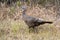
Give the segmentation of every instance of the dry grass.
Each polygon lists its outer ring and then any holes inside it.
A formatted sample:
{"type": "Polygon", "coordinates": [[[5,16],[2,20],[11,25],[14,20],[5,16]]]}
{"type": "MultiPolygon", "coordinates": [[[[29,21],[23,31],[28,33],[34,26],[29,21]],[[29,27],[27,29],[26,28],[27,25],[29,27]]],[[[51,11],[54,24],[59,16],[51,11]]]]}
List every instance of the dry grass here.
{"type": "Polygon", "coordinates": [[[55,26],[57,25],[60,24],[58,20],[58,22],[53,20],[57,19],[56,18],[55,14],[56,16],[56,14],[53,9],[54,8],[49,9],[41,8],[40,9],[37,7],[36,6],[33,10],[29,8],[27,12],[28,15],[32,16],[45,19],[46,20],[54,21],[54,23],[52,24],[45,24],[37,27],[39,28],[37,28],[38,30],[37,29],[38,33],[35,32],[35,34],[33,31],[29,33],[29,31],[28,27],[21,18],[21,14],[23,14],[18,10],[20,10],[17,6],[16,8],[12,7],[9,7],[7,8],[0,8],[0,14],[1,12],[0,16],[1,14],[0,19],[0,40],[60,40],[60,29],[57,27],[55,26]],[[47,12],[47,10],[48,10],[48,11],[47,12]],[[28,14],[28,13],[29,13],[30,14],[28,14]],[[57,24],[57,23],[58,23],[58,24],[57,24]]]}
{"type": "Polygon", "coordinates": [[[21,20],[17,21],[12,20],[8,21],[10,20],[6,20],[2,22],[0,22],[0,40],[60,40],[60,32],[59,28],[58,28],[51,24],[51,25],[46,24],[44,25],[39,26],[39,32],[38,33],[30,32],[29,34],[29,30],[27,25],[21,20]]]}

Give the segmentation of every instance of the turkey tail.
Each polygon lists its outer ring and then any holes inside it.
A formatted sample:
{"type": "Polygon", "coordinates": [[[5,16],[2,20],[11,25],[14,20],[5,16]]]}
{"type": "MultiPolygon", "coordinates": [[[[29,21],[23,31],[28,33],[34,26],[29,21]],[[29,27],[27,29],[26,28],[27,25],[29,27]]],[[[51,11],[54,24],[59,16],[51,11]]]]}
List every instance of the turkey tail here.
{"type": "Polygon", "coordinates": [[[43,23],[47,23],[52,24],[54,22],[48,21],[43,21],[43,23]]]}
{"type": "Polygon", "coordinates": [[[44,22],[47,23],[52,24],[54,22],[44,22]]]}

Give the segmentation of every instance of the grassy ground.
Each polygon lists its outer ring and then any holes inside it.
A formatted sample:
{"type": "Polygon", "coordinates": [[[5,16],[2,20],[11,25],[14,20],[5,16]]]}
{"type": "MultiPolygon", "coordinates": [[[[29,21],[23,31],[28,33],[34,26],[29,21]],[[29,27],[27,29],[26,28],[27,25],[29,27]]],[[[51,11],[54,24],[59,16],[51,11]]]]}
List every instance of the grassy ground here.
{"type": "Polygon", "coordinates": [[[29,30],[27,25],[21,20],[16,21],[12,20],[5,20],[2,22],[0,22],[0,40],[60,40],[60,32],[59,28],[55,27],[52,23],[51,25],[49,24],[45,24],[38,27],[39,29],[38,33],[30,32],[29,34],[29,30]]]}
{"type": "Polygon", "coordinates": [[[22,13],[20,11],[19,7],[14,8],[16,7],[5,7],[7,8],[1,7],[0,10],[0,40],[60,40],[60,26],[58,27],[55,26],[58,25],[56,26],[60,25],[60,20],[58,21],[59,20],[55,21],[56,17],[56,12],[53,11],[56,11],[52,9],[54,8],[48,9],[43,8],[43,7],[39,9],[40,8],[36,7],[32,9],[28,9],[27,14],[31,16],[32,16],[45,19],[46,20],[54,21],[54,23],[52,24],[46,24],[38,26],[37,30],[38,32],[39,33],[35,32],[35,33],[31,30],[30,34],[29,31],[28,27],[24,22],[22,19],[18,19],[20,18],[22,13]],[[48,11],[47,12],[47,10],[48,10],[48,11]],[[28,14],[28,13],[29,13],[30,14],[28,14]]]}

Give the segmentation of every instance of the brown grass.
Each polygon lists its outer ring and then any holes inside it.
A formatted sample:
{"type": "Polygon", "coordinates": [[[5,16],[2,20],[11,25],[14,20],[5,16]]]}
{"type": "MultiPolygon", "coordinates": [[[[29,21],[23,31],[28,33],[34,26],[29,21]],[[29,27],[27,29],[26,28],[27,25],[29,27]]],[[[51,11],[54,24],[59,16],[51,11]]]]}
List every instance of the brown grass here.
{"type": "Polygon", "coordinates": [[[33,16],[38,18],[43,18],[44,20],[49,20],[49,21],[52,21],[55,22],[53,24],[44,24],[44,25],[38,26],[38,28],[37,28],[38,30],[37,31],[38,31],[38,33],[34,33],[33,31],[31,33],[29,33],[29,29],[28,29],[28,26],[24,23],[24,21],[21,19],[22,16],[21,16],[22,13],[21,13],[21,9],[19,9],[19,7],[7,7],[7,8],[5,7],[0,8],[0,40],[60,40],[60,28],[59,27],[56,27],[59,26],[60,23],[59,22],[60,20],[59,21],[57,20],[57,21],[55,21],[56,20],[56,13],[54,9],[54,7],[51,7],[52,8],[47,9],[43,7],[40,8],[39,7],[35,7],[35,8],[30,9],[28,6],[27,12],[26,12],[28,15],[33,16]],[[57,25],[57,26],[56,25],[57,25]]]}

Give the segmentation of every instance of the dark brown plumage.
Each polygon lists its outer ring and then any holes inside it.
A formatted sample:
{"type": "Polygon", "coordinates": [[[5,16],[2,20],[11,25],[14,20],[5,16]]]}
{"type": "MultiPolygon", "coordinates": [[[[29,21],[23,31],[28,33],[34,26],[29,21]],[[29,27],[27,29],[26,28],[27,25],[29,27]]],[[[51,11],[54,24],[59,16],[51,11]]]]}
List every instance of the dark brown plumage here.
{"type": "Polygon", "coordinates": [[[51,24],[52,23],[54,22],[47,21],[37,18],[30,16],[26,15],[25,11],[26,13],[26,8],[24,7],[22,7],[23,11],[22,13],[22,17],[25,22],[29,27],[30,28],[34,28],[40,25],[47,23],[51,24]]]}

